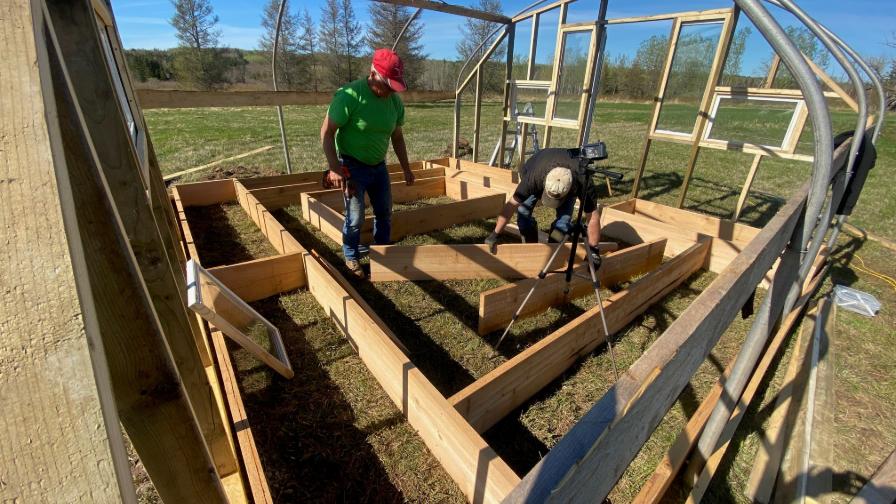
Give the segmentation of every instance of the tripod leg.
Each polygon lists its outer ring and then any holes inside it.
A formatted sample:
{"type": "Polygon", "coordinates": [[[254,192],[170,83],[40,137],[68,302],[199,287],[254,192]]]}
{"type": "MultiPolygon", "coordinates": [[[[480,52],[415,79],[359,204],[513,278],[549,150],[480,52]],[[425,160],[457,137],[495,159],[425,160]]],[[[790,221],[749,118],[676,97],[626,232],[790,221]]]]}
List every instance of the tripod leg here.
{"type": "Polygon", "coordinates": [[[596,301],[599,311],[603,329],[609,352],[615,380],[618,381],[618,374],[613,346],[612,347],[611,336],[607,324],[600,294],[600,281],[599,281],[593,259],[590,253],[586,253],[587,260],[589,264],[589,269],[596,297],[596,301]]]}
{"type": "Polygon", "coordinates": [[[562,239],[546,263],[537,277],[530,290],[514,314],[510,322],[499,339],[494,348],[497,349],[512,327],[520,315],[525,306],[538,286],[540,281],[546,277],[547,273],[557,256],[564,246],[570,235],[564,235],[562,239]]]}

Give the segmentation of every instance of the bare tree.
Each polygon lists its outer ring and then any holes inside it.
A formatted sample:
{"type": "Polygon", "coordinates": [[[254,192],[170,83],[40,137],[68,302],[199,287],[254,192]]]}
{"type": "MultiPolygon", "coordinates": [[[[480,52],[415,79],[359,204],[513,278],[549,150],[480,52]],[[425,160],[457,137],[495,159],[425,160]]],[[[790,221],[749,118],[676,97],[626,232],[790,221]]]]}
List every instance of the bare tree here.
{"type": "Polygon", "coordinates": [[[225,67],[215,64],[214,50],[217,46],[221,31],[215,29],[219,17],[214,14],[209,0],[171,0],[175,11],[169,23],[176,29],[176,36],[180,43],[180,49],[175,55],[174,70],[179,80],[205,88],[209,88],[224,80],[225,67]]]}
{"type": "MultiPolygon", "coordinates": [[[[278,47],[277,64],[278,85],[291,90],[298,89],[302,84],[306,73],[299,55],[300,49],[300,43],[298,31],[299,20],[295,12],[290,12],[288,0],[284,7],[285,11],[281,21],[278,47]]],[[[262,11],[262,26],[264,30],[259,41],[259,47],[264,53],[267,61],[270,62],[272,54],[280,3],[280,0],[269,0],[262,11]]]]}
{"type": "MultiPolygon", "coordinates": [[[[460,41],[455,45],[462,62],[472,57],[476,61],[485,54],[492,40],[488,36],[501,24],[478,19],[467,18],[461,30],[463,35],[460,41]]],[[[506,47],[503,43],[491,56],[488,64],[484,65],[483,83],[485,90],[494,92],[503,91],[503,64],[506,47]]],[[[479,0],[476,9],[497,14],[502,14],[501,0],[479,0]]]]}
{"type": "Polygon", "coordinates": [[[346,82],[354,80],[359,74],[363,74],[366,72],[359,72],[359,68],[354,61],[360,55],[363,42],[363,36],[361,24],[356,20],[351,0],[342,0],[340,22],[342,34],[344,57],[346,61],[347,71],[345,77],[346,82]]]}
{"type": "MultiPolygon", "coordinates": [[[[366,42],[372,51],[378,48],[391,48],[401,31],[412,15],[408,8],[394,4],[375,2],[370,2],[369,6],[370,22],[367,33],[366,42]]],[[[418,18],[409,25],[396,49],[403,62],[405,71],[405,81],[409,87],[417,87],[420,82],[424,69],[425,56],[422,52],[422,45],[420,41],[423,31],[423,25],[418,18]]]]}
{"type": "Polygon", "coordinates": [[[299,20],[299,27],[300,32],[298,36],[299,50],[303,56],[306,64],[307,72],[307,77],[305,81],[305,88],[317,92],[319,89],[318,62],[320,49],[320,45],[317,38],[316,27],[306,7],[302,16],[299,20]]]}

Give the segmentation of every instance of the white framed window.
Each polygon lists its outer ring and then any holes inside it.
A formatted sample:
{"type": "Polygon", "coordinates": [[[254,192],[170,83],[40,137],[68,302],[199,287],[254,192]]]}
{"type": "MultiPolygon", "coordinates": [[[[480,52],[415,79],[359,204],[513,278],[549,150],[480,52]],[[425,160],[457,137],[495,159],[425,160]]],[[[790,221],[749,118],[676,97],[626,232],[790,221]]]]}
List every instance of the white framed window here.
{"type": "Polygon", "coordinates": [[[295,376],[278,329],[195,261],[192,259],[187,262],[187,290],[188,306],[205,320],[283,377],[290,379],[295,376]],[[276,355],[272,354],[261,345],[268,342],[276,355]]]}

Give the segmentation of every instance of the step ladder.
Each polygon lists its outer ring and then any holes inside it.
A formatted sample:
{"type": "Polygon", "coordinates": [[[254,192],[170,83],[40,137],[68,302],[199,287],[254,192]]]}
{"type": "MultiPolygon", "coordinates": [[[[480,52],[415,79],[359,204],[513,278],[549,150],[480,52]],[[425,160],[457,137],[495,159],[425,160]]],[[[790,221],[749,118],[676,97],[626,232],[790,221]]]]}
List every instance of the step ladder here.
{"type": "Polygon", "coordinates": [[[531,149],[524,154],[528,156],[535,154],[540,150],[537,128],[535,124],[522,123],[516,120],[518,116],[525,116],[534,117],[533,105],[527,102],[522,111],[514,110],[512,116],[514,120],[513,127],[508,126],[505,136],[498,140],[489,161],[489,165],[493,166],[497,166],[500,151],[503,147],[504,153],[504,163],[503,168],[507,168],[511,167],[513,160],[517,155],[517,152],[522,140],[523,135],[528,135],[528,144],[531,149]],[[506,143],[509,136],[511,140],[509,145],[506,143]]]}

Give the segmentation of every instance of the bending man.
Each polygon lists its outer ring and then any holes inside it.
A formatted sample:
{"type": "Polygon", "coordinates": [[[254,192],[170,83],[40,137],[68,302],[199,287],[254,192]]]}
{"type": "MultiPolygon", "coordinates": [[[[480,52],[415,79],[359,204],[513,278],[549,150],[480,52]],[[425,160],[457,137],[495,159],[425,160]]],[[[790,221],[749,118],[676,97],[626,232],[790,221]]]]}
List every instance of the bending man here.
{"type": "Polygon", "coordinates": [[[402,128],[404,121],[404,109],[402,101],[397,94],[405,90],[402,60],[390,49],[376,49],[369,76],[346,84],[335,93],[321,128],[321,142],[329,168],[326,178],[328,185],[344,189],[345,217],[343,232],[343,252],[347,266],[356,276],[365,277],[359,261],[361,257],[361,230],[365,217],[365,193],[368,197],[374,212],[373,237],[375,244],[389,244],[391,231],[391,183],[385,160],[390,140],[403,171],[407,185],[413,185],[414,177],[409,166],[402,128]]]}
{"type": "MultiPolygon", "coordinates": [[[[516,211],[519,230],[525,243],[538,243],[538,228],[533,213],[535,206],[540,202],[543,206],[555,209],[556,217],[550,228],[566,235],[572,231],[572,214],[579,190],[579,183],[574,175],[579,161],[571,156],[567,149],[551,148],[540,151],[524,163],[520,173],[520,181],[513,195],[498,216],[494,231],[485,241],[492,253],[496,253],[498,238],[516,211]]],[[[597,251],[600,235],[600,214],[596,190],[593,184],[588,184],[585,189],[583,210],[587,227],[587,242],[595,259],[600,260],[597,251]]]]}

